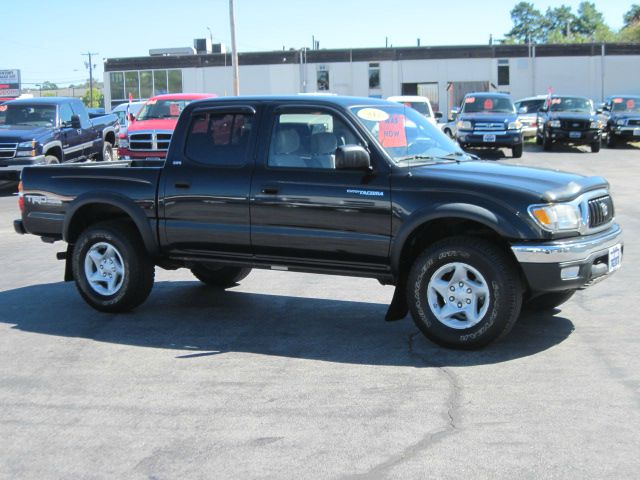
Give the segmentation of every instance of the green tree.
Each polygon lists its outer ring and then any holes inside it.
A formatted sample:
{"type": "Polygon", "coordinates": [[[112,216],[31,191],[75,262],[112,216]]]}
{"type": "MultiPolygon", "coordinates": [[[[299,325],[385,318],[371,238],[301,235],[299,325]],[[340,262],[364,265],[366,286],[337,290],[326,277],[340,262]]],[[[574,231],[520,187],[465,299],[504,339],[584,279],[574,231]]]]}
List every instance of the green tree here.
{"type": "Polygon", "coordinates": [[[624,22],[624,28],[626,28],[640,23],[640,5],[636,4],[633,4],[627,13],[626,12],[623,18],[624,22]]]}
{"type": "Polygon", "coordinates": [[[512,9],[510,13],[513,23],[513,27],[510,32],[506,35],[508,42],[520,43],[544,41],[545,35],[544,18],[541,12],[535,8],[533,4],[525,1],[519,3],[512,9]]]}
{"type": "Polygon", "coordinates": [[[562,43],[566,41],[566,38],[571,38],[577,31],[577,27],[578,19],[570,7],[564,5],[554,8],[549,7],[546,12],[544,20],[545,36],[545,40],[550,43],[562,43]]]}
{"type": "Polygon", "coordinates": [[[56,90],[59,88],[58,87],[55,83],[48,81],[44,81],[41,85],[41,89],[44,90],[56,90]]]}
{"type": "Polygon", "coordinates": [[[584,1],[579,4],[577,12],[577,24],[576,33],[588,37],[595,37],[596,33],[599,32],[603,33],[610,29],[607,25],[601,12],[597,10],[595,3],[584,1]]]}
{"type": "Polygon", "coordinates": [[[91,90],[88,88],[82,98],[83,103],[89,108],[96,108],[104,106],[104,95],[101,91],[96,88],[93,88],[93,102],[91,102],[91,90]]]}

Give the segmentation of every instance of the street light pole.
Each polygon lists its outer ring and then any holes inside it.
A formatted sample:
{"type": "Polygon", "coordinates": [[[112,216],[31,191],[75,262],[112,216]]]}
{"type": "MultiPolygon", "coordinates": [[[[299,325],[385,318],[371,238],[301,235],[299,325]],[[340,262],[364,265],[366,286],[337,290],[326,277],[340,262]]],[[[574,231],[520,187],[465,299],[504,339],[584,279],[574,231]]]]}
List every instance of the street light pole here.
{"type": "Polygon", "coordinates": [[[233,78],[234,95],[238,96],[240,94],[239,79],[239,74],[238,55],[236,43],[235,30],[235,21],[234,0],[229,0],[230,16],[230,26],[231,32],[232,52],[233,78]]]}
{"type": "Polygon", "coordinates": [[[88,65],[85,63],[86,66],[88,66],[90,76],[90,103],[89,107],[92,108],[93,106],[93,77],[92,72],[93,68],[92,59],[92,55],[98,55],[98,53],[94,52],[88,52],[85,54],[81,54],[84,56],[88,56],[88,65]]]}

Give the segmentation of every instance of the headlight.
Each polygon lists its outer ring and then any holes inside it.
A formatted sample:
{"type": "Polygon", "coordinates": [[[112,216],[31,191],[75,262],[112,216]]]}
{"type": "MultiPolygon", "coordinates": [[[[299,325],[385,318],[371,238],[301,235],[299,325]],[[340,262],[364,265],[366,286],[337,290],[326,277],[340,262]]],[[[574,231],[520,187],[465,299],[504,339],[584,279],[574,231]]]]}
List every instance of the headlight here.
{"type": "Polygon", "coordinates": [[[598,129],[602,128],[602,122],[600,121],[591,121],[590,126],[591,129],[598,129]]]}
{"type": "Polygon", "coordinates": [[[562,123],[558,120],[552,120],[548,122],[549,127],[556,128],[560,128],[561,124],[562,123]]]}
{"type": "Polygon", "coordinates": [[[119,147],[124,148],[128,148],[129,146],[128,137],[126,133],[119,135],[119,147]]]}
{"type": "Polygon", "coordinates": [[[508,129],[511,130],[517,130],[522,128],[522,124],[520,121],[516,121],[514,122],[510,122],[508,125],[508,129]]]}
{"type": "Polygon", "coordinates": [[[552,232],[578,230],[581,223],[581,218],[578,206],[567,204],[555,204],[551,205],[534,205],[529,207],[529,213],[540,226],[544,229],[552,232]]]}
{"type": "Polygon", "coordinates": [[[620,125],[619,126],[627,124],[625,123],[627,122],[623,119],[620,119],[616,121],[616,125],[620,125]]]}
{"type": "Polygon", "coordinates": [[[457,124],[458,129],[465,130],[470,130],[473,128],[471,122],[469,121],[459,121],[457,124]]]}
{"type": "Polygon", "coordinates": [[[24,142],[22,142],[18,144],[18,148],[28,148],[35,149],[37,143],[35,139],[30,141],[24,142]]]}

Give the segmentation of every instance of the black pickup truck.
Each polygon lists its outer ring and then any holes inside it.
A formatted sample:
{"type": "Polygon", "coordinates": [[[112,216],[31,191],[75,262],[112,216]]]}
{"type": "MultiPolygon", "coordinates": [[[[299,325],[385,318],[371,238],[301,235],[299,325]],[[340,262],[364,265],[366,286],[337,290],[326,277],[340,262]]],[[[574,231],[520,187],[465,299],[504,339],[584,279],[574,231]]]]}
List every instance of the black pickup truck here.
{"type": "Polygon", "coordinates": [[[604,107],[604,116],[606,120],[605,130],[607,139],[607,147],[614,148],[621,143],[627,141],[640,141],[640,96],[633,96],[625,95],[623,96],[613,96],[608,98],[604,107]]]}
{"type": "Polygon", "coordinates": [[[164,166],[103,164],[33,167],[23,170],[19,199],[22,216],[14,225],[16,232],[36,234],[49,242],[64,240],[68,246],[58,257],[66,260],[65,280],[74,280],[82,297],[94,308],[108,312],[127,311],[143,303],[152,289],[155,265],[166,269],[187,268],[203,283],[221,288],[233,286],[255,268],[366,277],[397,286],[386,320],[403,319],[409,311],[424,335],[441,345],[460,348],[477,348],[507,333],[518,318],[523,301],[531,308],[551,309],[569,298],[577,290],[618,270],[622,255],[621,227],[615,222],[614,205],[605,179],[473,160],[419,112],[400,104],[369,98],[305,95],[292,97],[241,97],[201,100],[188,105],[180,116],[164,166]]]}
{"type": "Polygon", "coordinates": [[[550,151],[555,143],[560,143],[579,145],[589,145],[593,153],[599,152],[601,147],[603,126],[600,118],[601,110],[596,110],[591,99],[584,97],[553,95],[548,97],[543,106],[538,112],[537,119],[537,126],[536,143],[543,146],[544,150],[550,151]]]}
{"type": "Polygon", "coordinates": [[[0,105],[0,180],[18,180],[20,172],[25,166],[60,163],[94,158],[98,160],[111,160],[118,119],[115,115],[89,115],[81,100],[72,98],[52,97],[13,100],[0,105]]]}

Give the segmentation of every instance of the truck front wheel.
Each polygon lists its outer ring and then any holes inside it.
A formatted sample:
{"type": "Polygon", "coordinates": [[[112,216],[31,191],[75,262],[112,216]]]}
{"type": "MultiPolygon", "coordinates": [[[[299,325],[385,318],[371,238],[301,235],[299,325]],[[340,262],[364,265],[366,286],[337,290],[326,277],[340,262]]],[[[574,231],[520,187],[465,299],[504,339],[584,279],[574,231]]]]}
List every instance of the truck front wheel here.
{"type": "Polygon", "coordinates": [[[97,156],[97,160],[100,161],[112,161],[113,159],[113,148],[111,143],[105,140],[103,144],[102,152],[97,156]]]}
{"type": "Polygon", "coordinates": [[[81,234],[73,249],[72,263],[73,273],[77,288],[86,302],[97,310],[107,312],[122,312],[130,310],[144,302],[150,293],[154,282],[154,266],[146,251],[137,231],[129,224],[118,222],[103,222],[90,227],[81,234]]]}
{"type": "Polygon", "coordinates": [[[207,285],[223,288],[228,288],[233,286],[248,276],[251,271],[251,268],[245,268],[226,266],[217,266],[201,264],[192,268],[191,271],[196,278],[207,285]]]}
{"type": "Polygon", "coordinates": [[[467,237],[454,237],[437,242],[423,252],[414,262],[407,281],[407,298],[414,322],[426,337],[442,346],[463,349],[480,348],[506,335],[514,325],[519,315],[522,303],[522,290],[518,272],[506,253],[495,244],[487,240],[467,237]]]}

